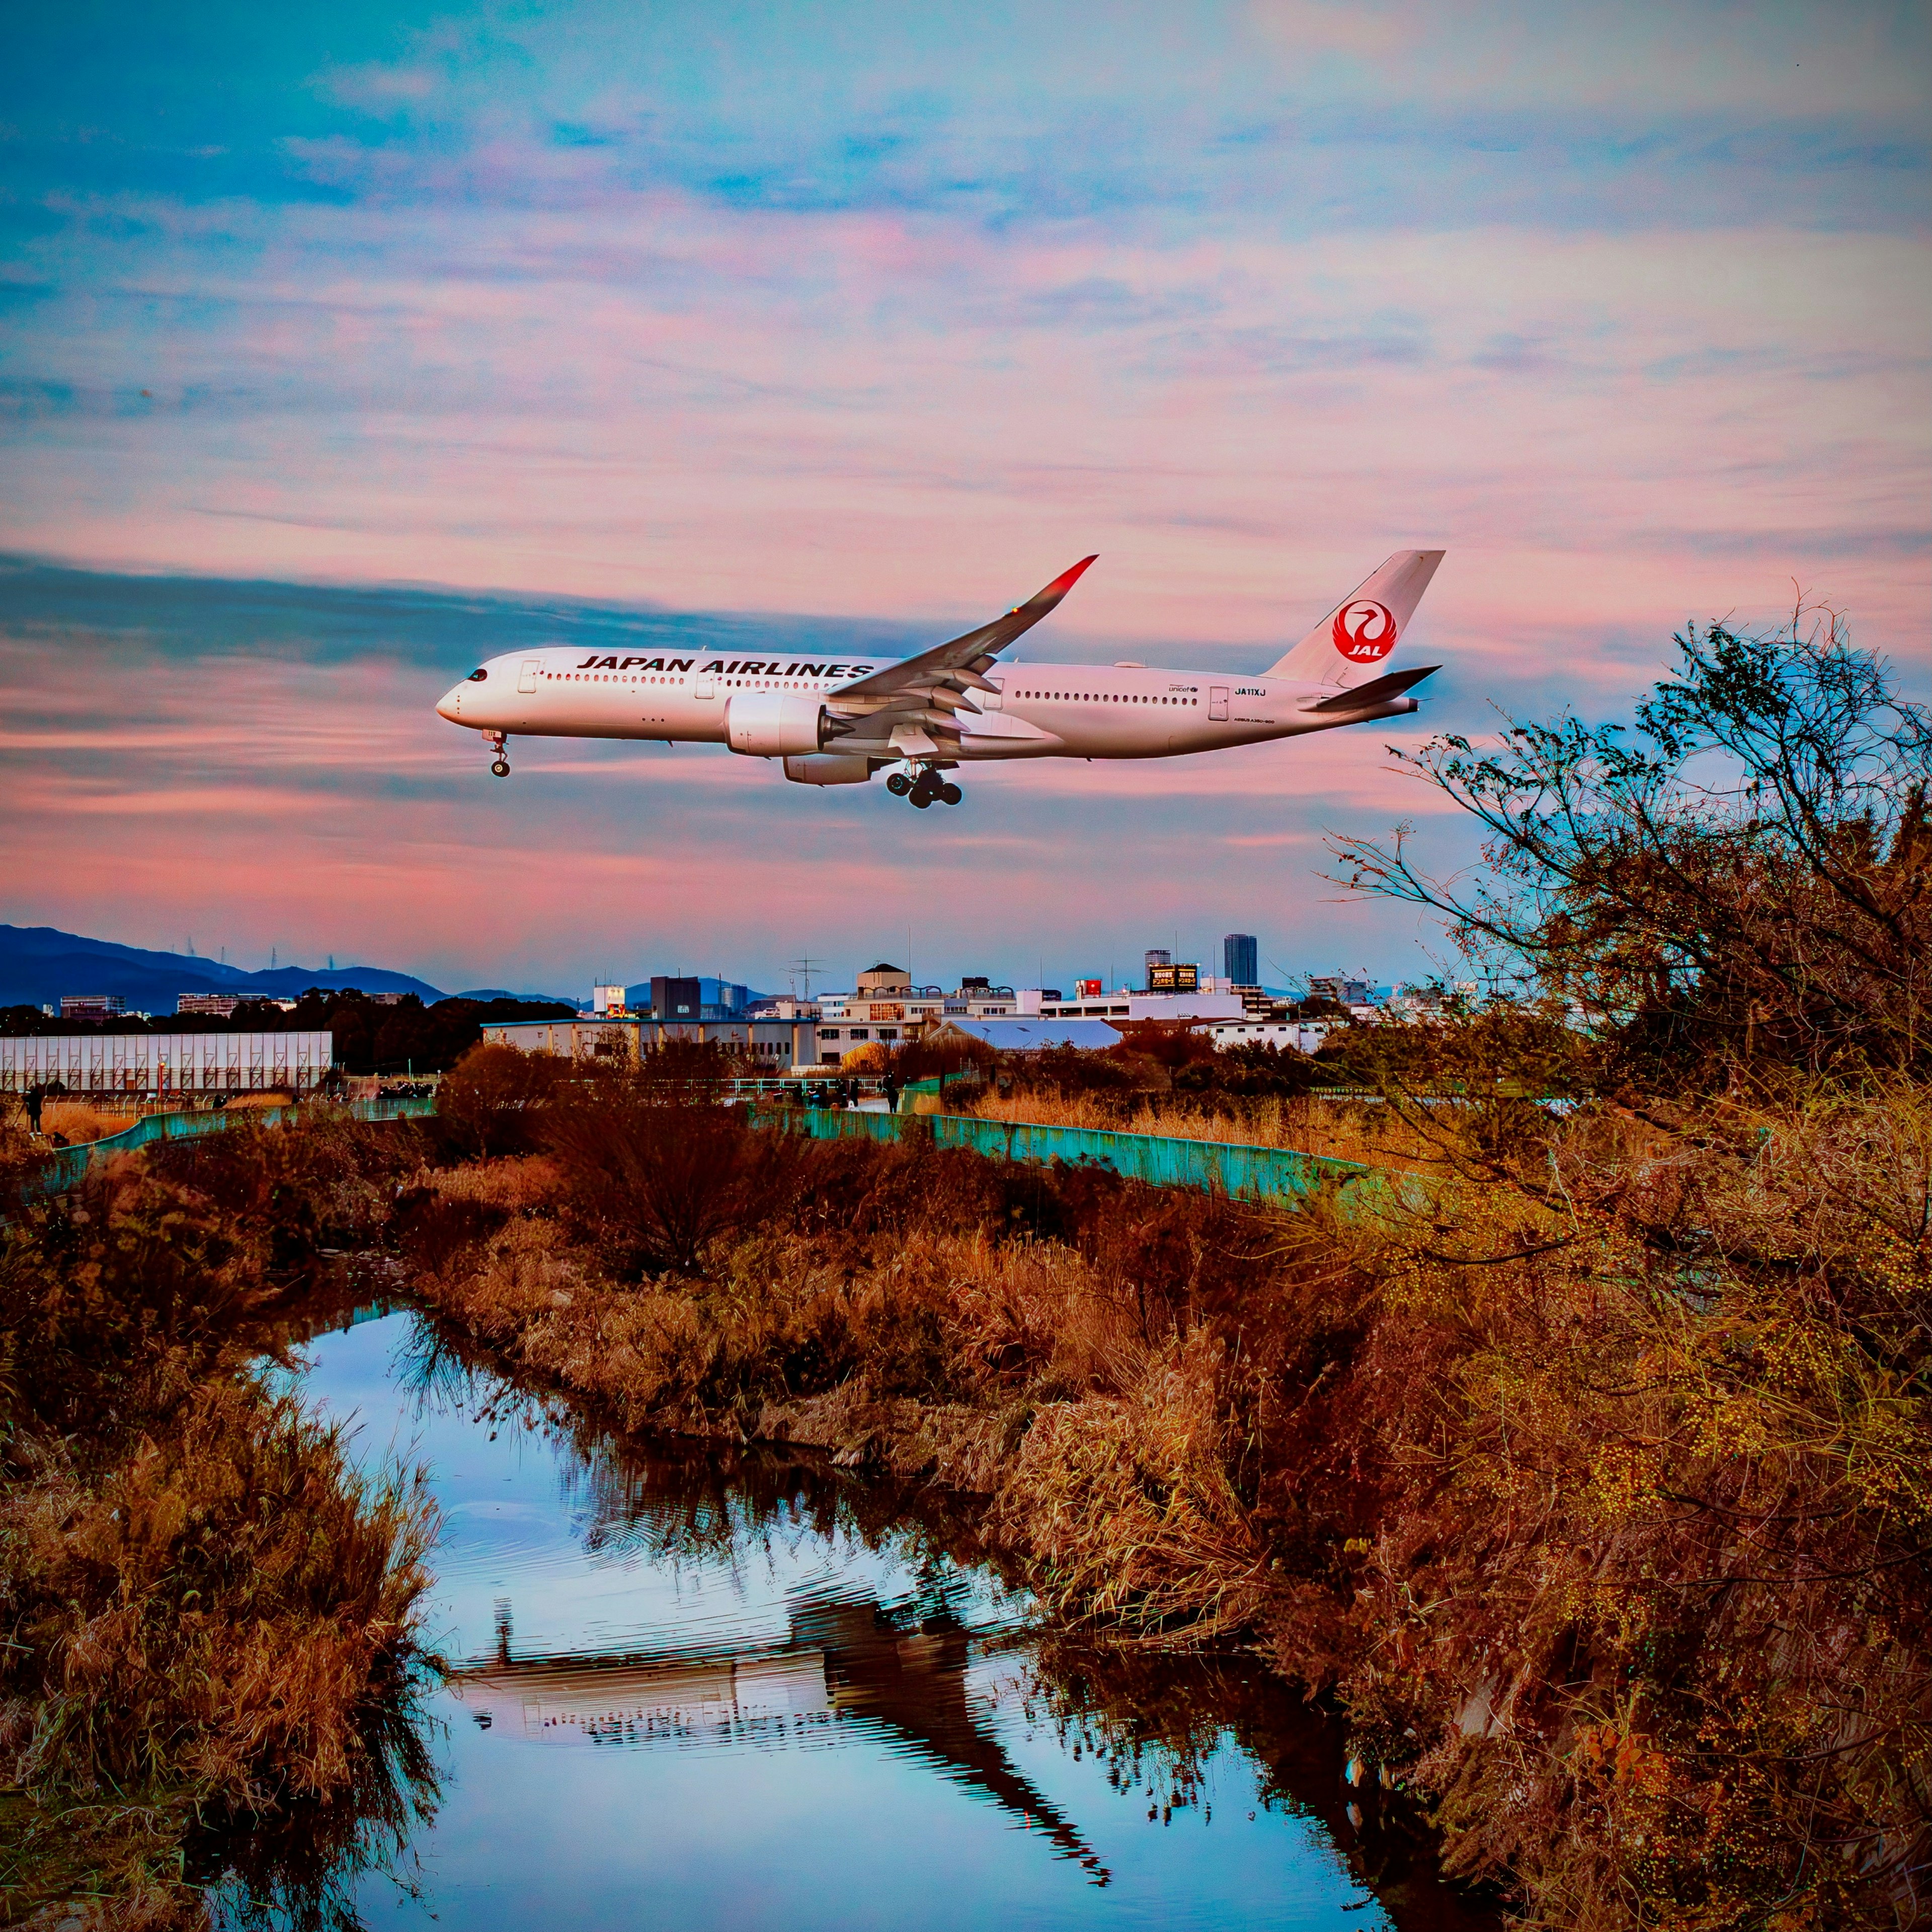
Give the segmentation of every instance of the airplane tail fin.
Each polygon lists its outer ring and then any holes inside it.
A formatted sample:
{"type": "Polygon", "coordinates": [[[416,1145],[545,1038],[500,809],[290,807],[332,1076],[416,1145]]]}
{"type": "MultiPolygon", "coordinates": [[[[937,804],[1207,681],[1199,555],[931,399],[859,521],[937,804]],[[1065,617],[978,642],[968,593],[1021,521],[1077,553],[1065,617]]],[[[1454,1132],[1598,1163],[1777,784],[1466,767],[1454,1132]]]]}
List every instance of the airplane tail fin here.
{"type": "Polygon", "coordinates": [[[1411,550],[1394,554],[1270,670],[1269,675],[1294,678],[1343,690],[1376,674],[1404,633],[1445,551],[1411,550]]]}

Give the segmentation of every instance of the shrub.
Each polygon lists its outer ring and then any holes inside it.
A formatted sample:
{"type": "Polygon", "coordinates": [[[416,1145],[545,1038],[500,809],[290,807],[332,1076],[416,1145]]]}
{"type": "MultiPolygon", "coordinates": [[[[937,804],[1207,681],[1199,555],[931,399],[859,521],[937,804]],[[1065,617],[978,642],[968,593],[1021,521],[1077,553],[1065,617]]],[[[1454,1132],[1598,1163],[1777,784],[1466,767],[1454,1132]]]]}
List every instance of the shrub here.
{"type": "Polygon", "coordinates": [[[549,1054],[527,1054],[514,1048],[483,1042],[470,1050],[440,1084],[436,1117],[440,1130],[454,1148],[466,1155],[484,1157],[532,1151],[542,1137],[538,1118],[567,1070],[563,1062],[549,1054]]]}

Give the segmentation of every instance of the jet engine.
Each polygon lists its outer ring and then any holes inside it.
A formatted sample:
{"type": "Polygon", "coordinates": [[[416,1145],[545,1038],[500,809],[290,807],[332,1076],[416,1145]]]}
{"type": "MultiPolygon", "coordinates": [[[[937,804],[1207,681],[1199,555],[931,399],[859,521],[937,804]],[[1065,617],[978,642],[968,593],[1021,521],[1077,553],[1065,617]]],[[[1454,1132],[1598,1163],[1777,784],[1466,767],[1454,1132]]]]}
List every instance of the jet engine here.
{"type": "Polygon", "coordinates": [[[829,735],[825,706],[815,696],[775,692],[754,692],[735,694],[728,700],[725,720],[727,741],[732,752],[747,755],[770,757],[815,754],[823,748],[829,735]]]}
{"type": "Polygon", "coordinates": [[[866,782],[872,777],[873,761],[864,756],[814,756],[787,757],[783,762],[786,777],[792,782],[820,786],[866,782]]]}

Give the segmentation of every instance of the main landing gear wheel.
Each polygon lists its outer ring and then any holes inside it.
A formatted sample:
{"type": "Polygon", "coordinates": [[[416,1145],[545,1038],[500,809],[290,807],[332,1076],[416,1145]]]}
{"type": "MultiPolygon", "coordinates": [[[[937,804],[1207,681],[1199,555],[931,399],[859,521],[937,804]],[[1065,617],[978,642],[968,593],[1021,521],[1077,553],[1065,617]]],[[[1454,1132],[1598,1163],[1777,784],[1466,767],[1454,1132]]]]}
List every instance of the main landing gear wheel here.
{"type": "Polygon", "coordinates": [[[938,795],[942,801],[949,806],[956,806],[962,802],[964,796],[962,789],[956,783],[946,782],[939,788],[938,795]]]}
{"type": "Polygon", "coordinates": [[[910,794],[910,802],[915,808],[922,810],[928,808],[933,802],[934,794],[923,786],[914,788],[910,794]]]}
{"type": "Polygon", "coordinates": [[[896,796],[904,796],[911,790],[913,780],[903,771],[895,771],[889,776],[886,782],[888,790],[896,796]]]}

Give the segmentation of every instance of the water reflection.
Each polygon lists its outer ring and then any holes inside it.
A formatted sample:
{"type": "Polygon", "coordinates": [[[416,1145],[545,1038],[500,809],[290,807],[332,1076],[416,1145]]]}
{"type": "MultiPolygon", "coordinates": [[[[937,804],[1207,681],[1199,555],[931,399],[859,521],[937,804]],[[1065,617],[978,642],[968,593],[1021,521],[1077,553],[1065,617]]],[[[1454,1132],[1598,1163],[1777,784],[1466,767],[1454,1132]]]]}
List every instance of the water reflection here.
{"type": "MultiPolygon", "coordinates": [[[[736,1927],[1034,1925],[1390,1926],[1409,1932],[1466,1932],[1480,1922],[1438,1882],[1400,1816],[1378,1816],[1341,1784],[1340,1738],[1272,1676],[1241,1658],[1186,1660],[1085,1647],[1031,1628],[1028,1603],[985,1562],[968,1517],[814,1462],[724,1448],[624,1446],[460,1355],[416,1316],[403,1312],[316,1340],[303,1385],[319,1406],[358,1417],[365,1456],[399,1453],[427,1461],[446,1518],[430,1628],[449,1674],[418,1719],[418,1757],[390,1752],[399,1774],[376,1812],[394,1856],[344,1855],[328,1894],[339,1915],[308,1924],[626,1925],[662,1918],[736,1927]]],[[[273,1888],[230,1880],[218,1902],[229,1922],[290,1922],[273,1888]]]]}
{"type": "Polygon", "coordinates": [[[721,1658],[702,1645],[646,1661],[602,1655],[520,1658],[513,1655],[511,1610],[504,1603],[495,1658],[452,1672],[451,1690],[480,1728],[509,1725],[531,1742],[612,1745],[768,1745],[782,1741],[805,1742],[844,1720],[856,1720],[942,1775],[971,1789],[1047,1837],[1104,1886],[1110,1875],[1076,1828],[1013,1764],[997,1738],[983,1727],[966,1690],[972,1642],[964,1625],[940,1614],[907,1627],[884,1605],[868,1594],[843,1598],[804,1593],[793,1600],[783,1646],[721,1658]]]}

